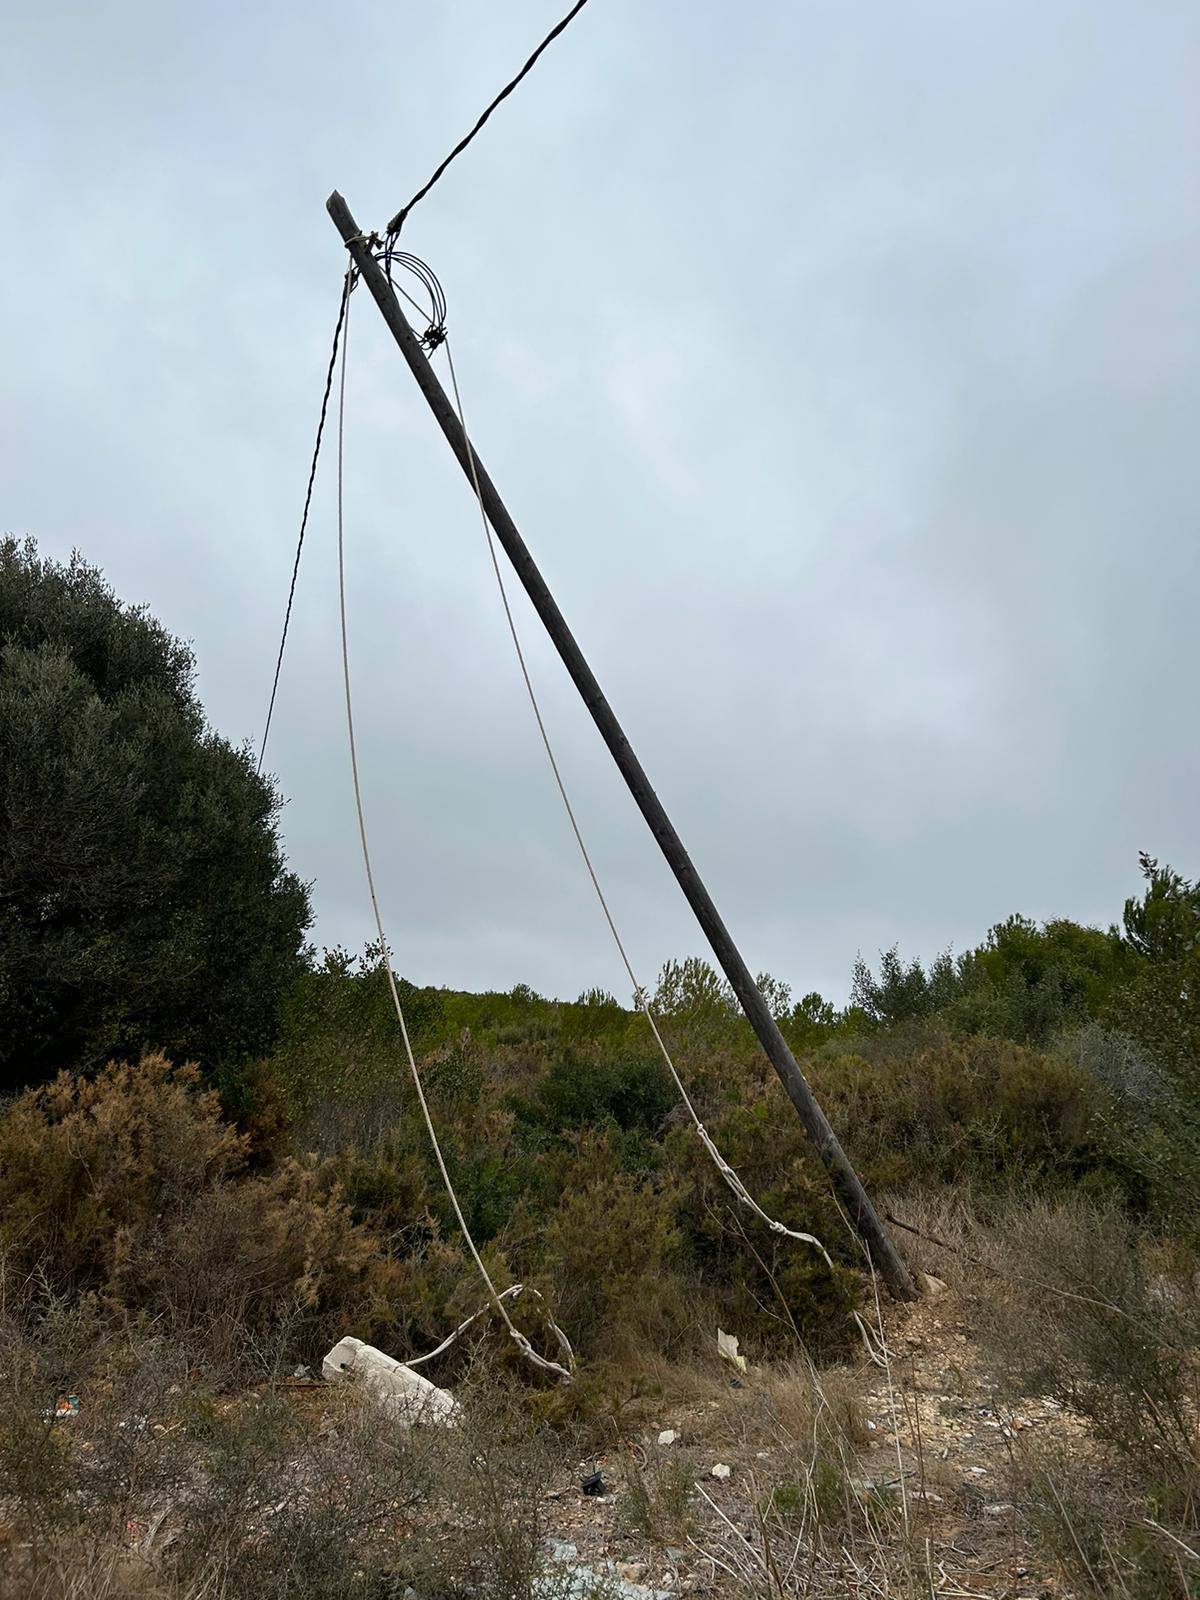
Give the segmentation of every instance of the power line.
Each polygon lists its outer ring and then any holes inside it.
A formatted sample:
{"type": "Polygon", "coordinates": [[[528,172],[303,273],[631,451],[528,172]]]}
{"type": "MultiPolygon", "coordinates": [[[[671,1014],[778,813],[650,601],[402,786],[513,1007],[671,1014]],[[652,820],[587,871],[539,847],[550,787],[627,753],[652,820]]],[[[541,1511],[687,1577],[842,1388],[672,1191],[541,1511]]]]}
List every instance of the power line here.
{"type": "Polygon", "coordinates": [[[345,275],[329,363],[308,479],[299,533],[268,710],[256,770],[261,774],[276,700],[305,536],[339,348],[349,297],[353,285],[354,271],[351,267],[345,275]]]}
{"type": "Polygon", "coordinates": [[[399,233],[407,216],[419,201],[425,197],[439,180],[450,164],[466,149],[501,102],[510,95],[531,70],[547,47],[562,33],[587,2],[587,0],[578,1],[541,42],[514,79],[507,84],[486,108],[470,131],[441,163],[427,182],[388,223],[386,231],[389,238],[399,233]]]}

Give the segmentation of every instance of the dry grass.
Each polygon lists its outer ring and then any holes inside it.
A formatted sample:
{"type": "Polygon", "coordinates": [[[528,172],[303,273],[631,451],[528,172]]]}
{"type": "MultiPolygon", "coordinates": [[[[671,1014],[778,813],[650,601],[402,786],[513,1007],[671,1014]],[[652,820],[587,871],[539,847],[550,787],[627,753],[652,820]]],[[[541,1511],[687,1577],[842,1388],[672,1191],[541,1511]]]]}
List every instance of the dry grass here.
{"type": "Polygon", "coordinates": [[[532,1427],[516,1393],[485,1371],[470,1373],[461,1389],[464,1424],[453,1432],[398,1428],[352,1387],[321,1391],[271,1380],[236,1390],[173,1346],[144,1335],[105,1335],[91,1306],[50,1299],[36,1324],[0,1317],[0,1592],[9,1600],[65,1600],[69,1596],[162,1596],[164,1600],[292,1594],[311,1600],[388,1600],[412,1585],[427,1600],[469,1595],[485,1600],[526,1600],[544,1563],[543,1495],[557,1458],[553,1437],[532,1427]],[[55,1416],[66,1393],[79,1395],[79,1411],[69,1418],[55,1416]]]}
{"type": "Polygon", "coordinates": [[[984,1362],[1013,1409],[1028,1395],[1049,1395],[1076,1424],[1072,1447],[1014,1430],[1011,1436],[1011,1492],[1019,1512],[1073,1594],[1092,1600],[1194,1600],[1200,1593],[1200,1264],[1187,1248],[1139,1228],[1122,1210],[1083,1196],[1034,1198],[995,1207],[983,1219],[969,1193],[946,1193],[891,1202],[888,1207],[927,1236],[913,1239],[913,1263],[950,1281],[971,1318],[984,1362]]]}
{"type": "Polygon", "coordinates": [[[986,1350],[1012,1387],[1052,1395],[1084,1419],[1104,1449],[1105,1471],[1092,1464],[1023,1446],[1014,1455],[1014,1470],[1030,1514],[1070,1580],[1085,1594],[1116,1600],[1190,1600],[1200,1592],[1200,1262],[1182,1246],[1148,1236],[1112,1208],[1079,1199],[1033,1204],[1012,1212],[993,1230],[983,1256],[991,1271],[981,1298],[980,1330],[986,1350]]]}

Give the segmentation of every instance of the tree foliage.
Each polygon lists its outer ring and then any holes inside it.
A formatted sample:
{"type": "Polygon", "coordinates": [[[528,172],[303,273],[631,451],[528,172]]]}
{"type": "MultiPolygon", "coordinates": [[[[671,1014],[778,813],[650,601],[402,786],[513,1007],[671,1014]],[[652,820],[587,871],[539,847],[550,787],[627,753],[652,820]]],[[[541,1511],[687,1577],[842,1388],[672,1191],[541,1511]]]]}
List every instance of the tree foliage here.
{"type": "Polygon", "coordinates": [[[280,799],[249,758],[208,728],[195,693],[192,653],[143,609],[121,604],[99,572],[76,556],[65,566],[39,556],[32,542],[0,541],[0,1082],[10,1087],[49,1076],[60,1067],[89,1068],[149,1045],[214,1067],[269,1047],[278,998],[297,973],[309,913],[306,889],[285,866],[275,825],[280,799]]]}
{"type": "Polygon", "coordinates": [[[1040,924],[1019,914],[994,925],[982,944],[956,958],[944,951],[926,970],[918,958],[905,963],[894,946],[881,954],[878,977],[860,956],[854,967],[852,1002],[870,1023],[885,1027],[938,1015],[960,1030],[1044,1045],[1058,1034],[1102,1014],[1136,963],[1136,956],[1114,928],[1104,931],[1059,918],[1040,924]]]}

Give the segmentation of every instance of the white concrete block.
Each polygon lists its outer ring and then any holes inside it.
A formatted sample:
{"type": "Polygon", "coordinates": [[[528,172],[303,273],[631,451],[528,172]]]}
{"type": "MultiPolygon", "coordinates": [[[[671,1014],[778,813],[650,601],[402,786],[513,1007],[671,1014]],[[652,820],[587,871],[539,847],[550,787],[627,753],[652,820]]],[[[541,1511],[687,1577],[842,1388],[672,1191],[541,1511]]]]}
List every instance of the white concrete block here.
{"type": "Polygon", "coordinates": [[[322,1361],[322,1375],[328,1381],[334,1382],[352,1379],[360,1383],[378,1402],[385,1415],[402,1424],[422,1423],[450,1427],[456,1426],[461,1408],[454,1396],[395,1359],[355,1338],[347,1336],[332,1348],[322,1361]]]}

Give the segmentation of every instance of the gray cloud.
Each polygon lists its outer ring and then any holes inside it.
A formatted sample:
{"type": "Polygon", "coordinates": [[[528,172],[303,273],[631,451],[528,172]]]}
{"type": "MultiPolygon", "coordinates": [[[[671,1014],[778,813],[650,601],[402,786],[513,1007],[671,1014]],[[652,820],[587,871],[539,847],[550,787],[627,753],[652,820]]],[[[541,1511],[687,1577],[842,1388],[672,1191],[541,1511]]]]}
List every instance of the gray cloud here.
{"type": "MultiPolygon", "coordinates": [[[[1107,921],[1134,886],[1139,845],[1197,870],[1194,718],[1200,218],[1196,155],[1200,16],[1187,4],[756,6],[595,0],[411,220],[406,241],[443,276],[470,421],[481,450],[752,965],[841,997],[856,949],[963,947],[1009,910],[1107,921]]],[[[541,0],[428,8],[113,4],[92,10],[51,2],[10,19],[3,75],[6,234],[1,521],[62,555],[74,544],[196,647],[209,715],[230,738],[258,738],[343,263],[322,202],[336,184],[364,223],[378,224],[420,183],[558,11],[541,0]]],[[[347,468],[354,668],[370,818],[397,959],[418,980],[576,992],[594,982],[622,988],[524,707],[470,497],[365,296],[353,307],[347,468]]],[[[270,761],[290,798],[283,824],[294,865],[316,881],[319,941],[358,944],[369,934],[339,703],[330,456],[318,492],[270,761]]],[[[643,972],[700,938],[522,598],[518,612],[580,814],[643,972]]]]}

